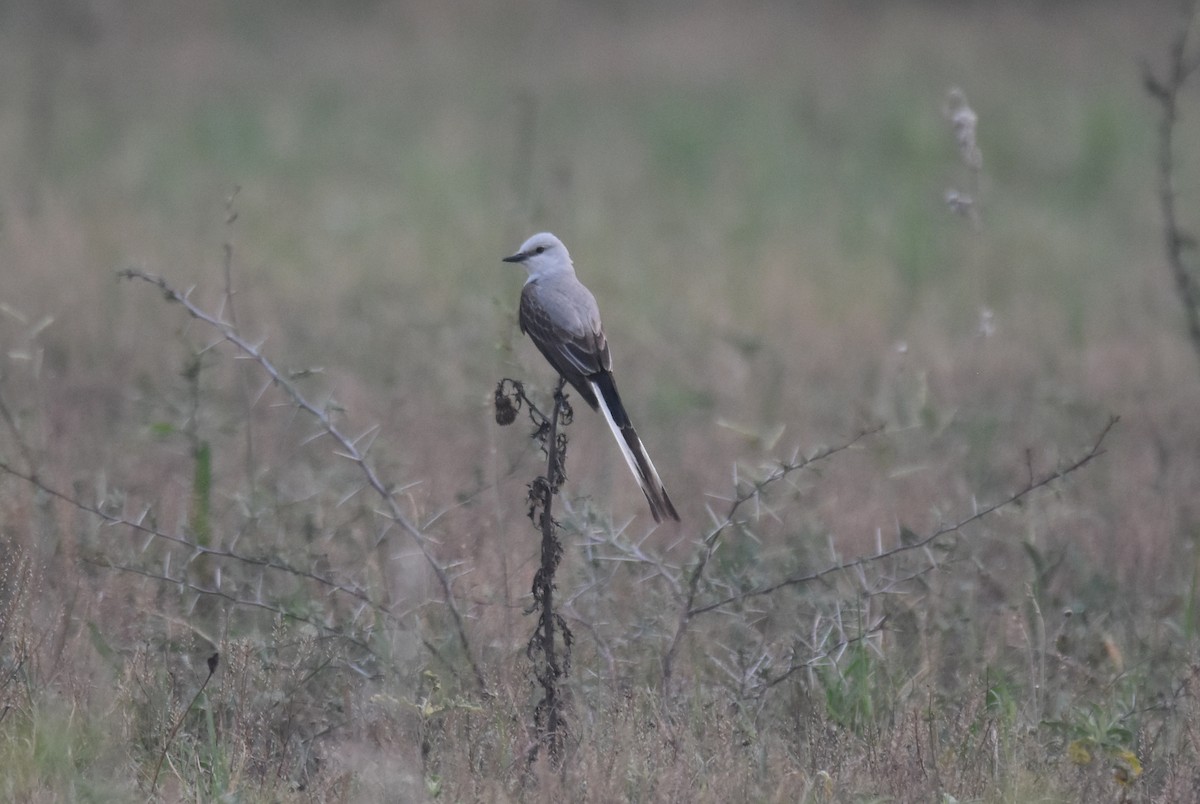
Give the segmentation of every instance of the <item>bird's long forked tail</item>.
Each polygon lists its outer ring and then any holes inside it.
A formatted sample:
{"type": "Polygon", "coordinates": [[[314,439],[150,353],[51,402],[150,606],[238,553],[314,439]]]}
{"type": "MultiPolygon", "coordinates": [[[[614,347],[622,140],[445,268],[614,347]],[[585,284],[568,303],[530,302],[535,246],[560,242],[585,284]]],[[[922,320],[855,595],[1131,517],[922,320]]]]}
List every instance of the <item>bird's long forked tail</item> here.
{"type": "Polygon", "coordinates": [[[589,383],[595,393],[600,409],[614,436],[628,465],[646,498],[655,521],[661,523],[666,516],[680,522],[679,516],[670,499],[659,475],[648,455],[644,446],[625,413],[614,385],[610,378],[603,386],[594,380],[589,383]],[[613,409],[622,420],[620,424],[615,420],[613,409]]]}

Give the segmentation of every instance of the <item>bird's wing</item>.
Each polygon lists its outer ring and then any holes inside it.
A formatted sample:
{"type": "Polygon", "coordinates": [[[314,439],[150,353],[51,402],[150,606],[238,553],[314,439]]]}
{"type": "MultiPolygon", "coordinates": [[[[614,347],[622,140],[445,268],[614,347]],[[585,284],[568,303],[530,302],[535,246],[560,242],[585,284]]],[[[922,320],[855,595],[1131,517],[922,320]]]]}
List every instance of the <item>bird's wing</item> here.
{"type": "Polygon", "coordinates": [[[536,281],[526,285],[522,293],[519,314],[520,326],[550,363],[583,397],[593,409],[598,404],[588,378],[610,368],[611,360],[605,337],[598,327],[593,329],[568,296],[556,291],[540,287],[536,281]]]}

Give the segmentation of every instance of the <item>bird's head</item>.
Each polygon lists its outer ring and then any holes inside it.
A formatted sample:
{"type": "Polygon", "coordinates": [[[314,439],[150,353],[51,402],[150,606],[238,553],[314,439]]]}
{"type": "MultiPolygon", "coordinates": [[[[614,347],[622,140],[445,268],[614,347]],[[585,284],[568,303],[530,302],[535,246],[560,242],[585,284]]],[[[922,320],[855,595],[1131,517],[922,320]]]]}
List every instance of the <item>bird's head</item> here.
{"type": "Polygon", "coordinates": [[[524,242],[516,253],[503,259],[504,262],[519,263],[526,268],[531,278],[560,270],[571,269],[572,265],[571,258],[564,244],[554,235],[546,231],[532,236],[524,242]]]}

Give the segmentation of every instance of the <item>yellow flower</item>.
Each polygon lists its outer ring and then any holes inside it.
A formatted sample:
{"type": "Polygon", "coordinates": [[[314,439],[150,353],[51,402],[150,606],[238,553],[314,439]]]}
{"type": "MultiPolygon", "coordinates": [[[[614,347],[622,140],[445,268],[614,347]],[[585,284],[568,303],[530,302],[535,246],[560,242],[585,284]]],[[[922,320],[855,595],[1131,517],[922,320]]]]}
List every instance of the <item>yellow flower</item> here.
{"type": "Polygon", "coordinates": [[[1074,764],[1082,766],[1090,764],[1093,758],[1089,748],[1090,740],[1081,739],[1072,741],[1067,747],[1067,755],[1070,761],[1074,764]]]}
{"type": "Polygon", "coordinates": [[[1142,767],[1137,757],[1131,750],[1118,750],[1113,753],[1114,766],[1113,773],[1115,781],[1122,786],[1130,786],[1142,773],[1142,767]]]}

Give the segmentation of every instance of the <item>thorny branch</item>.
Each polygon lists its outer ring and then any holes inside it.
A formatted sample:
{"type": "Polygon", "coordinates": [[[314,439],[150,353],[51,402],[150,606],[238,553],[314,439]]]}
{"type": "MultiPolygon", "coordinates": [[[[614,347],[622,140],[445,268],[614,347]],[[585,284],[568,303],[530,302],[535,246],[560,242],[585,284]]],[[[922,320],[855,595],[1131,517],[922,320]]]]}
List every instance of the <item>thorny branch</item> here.
{"type": "MultiPolygon", "coordinates": [[[[784,588],[814,582],[835,574],[862,570],[867,566],[901,554],[929,548],[938,539],[957,532],[997,511],[1018,503],[1027,496],[1069,475],[1103,454],[1103,443],[1120,418],[1112,416],[1083,455],[1065,466],[1039,475],[1031,473],[1022,487],[999,501],[975,510],[969,515],[953,523],[942,526],[922,537],[907,540],[894,547],[848,561],[839,562],[815,571],[792,575],[772,583],[732,594],[709,603],[697,604],[701,580],[707,565],[715,551],[721,534],[739,522],[738,510],[760,497],[766,489],[792,473],[848,449],[862,439],[880,431],[879,427],[861,432],[841,445],[824,449],[805,459],[784,464],[733,498],[726,514],[704,540],[699,560],[686,577],[686,588],[676,628],[663,659],[663,689],[669,692],[674,661],[692,620],[696,617],[757,597],[768,596],[784,588]]],[[[910,580],[923,574],[934,566],[932,562],[900,580],[910,580]]]]}
{"type": "MultiPolygon", "coordinates": [[[[124,527],[152,538],[188,548],[191,552],[189,561],[201,556],[207,556],[234,561],[262,569],[275,571],[312,581],[329,589],[331,593],[343,594],[359,601],[365,606],[397,622],[400,618],[386,607],[374,601],[362,590],[339,583],[329,578],[272,558],[262,558],[239,553],[232,550],[206,547],[182,537],[172,535],[144,524],[144,515],[136,520],[112,514],[98,506],[89,504],[47,485],[36,476],[14,468],[6,462],[0,461],[0,470],[26,482],[48,496],[60,500],[102,520],[110,525],[124,527]]],[[[368,653],[374,653],[368,644],[349,634],[333,629],[319,621],[255,598],[240,597],[218,588],[201,586],[182,577],[174,577],[150,572],[131,566],[115,564],[106,560],[91,560],[96,565],[138,575],[186,589],[197,594],[224,599],[239,606],[262,609],[281,617],[309,624],[321,631],[350,643],[368,653]]]]}
{"type": "Polygon", "coordinates": [[[970,515],[954,523],[942,526],[923,537],[900,545],[849,561],[838,563],[810,573],[794,575],[771,584],[746,591],[700,606],[689,608],[688,616],[695,616],[709,612],[752,598],[770,594],[785,587],[813,582],[834,574],[848,571],[904,553],[924,549],[941,537],[957,532],[999,510],[1011,506],[1035,491],[1069,475],[1103,454],[1102,443],[1119,420],[1119,416],[1112,416],[1084,455],[1066,466],[1032,479],[1015,492],[997,502],[976,510],[970,515]]]}
{"type": "MultiPolygon", "coordinates": [[[[840,625],[827,627],[816,641],[793,646],[788,652],[786,666],[775,669],[777,655],[767,646],[745,658],[735,668],[710,656],[713,662],[737,685],[738,698],[762,700],[768,692],[796,674],[826,664],[836,664],[848,649],[865,642],[883,631],[887,616],[879,616],[851,636],[840,625]],[[806,658],[800,658],[801,647],[808,651],[806,658]]],[[[817,630],[819,624],[813,623],[813,630],[817,630]]]]}
{"type": "Polygon", "coordinates": [[[764,490],[794,473],[851,448],[861,440],[882,431],[883,424],[861,431],[842,444],[822,449],[807,457],[783,463],[765,477],[755,482],[732,499],[725,515],[704,538],[699,559],[687,577],[685,594],[674,634],[663,659],[663,687],[666,692],[672,677],[674,660],[692,618],[699,612],[694,607],[701,580],[708,564],[717,548],[721,535],[738,521],[738,512],[748,503],[759,500],[764,490]]]}
{"type": "Polygon", "coordinates": [[[159,288],[167,300],[181,304],[190,316],[211,326],[228,342],[258,364],[276,386],[282,389],[297,407],[316,419],[322,431],[337,443],[336,454],[349,460],[357,466],[370,486],[385,503],[387,517],[407,534],[420,551],[437,579],[442,591],[443,601],[451,615],[458,640],[473,672],[479,691],[485,692],[487,687],[485,678],[471,651],[463,616],[456,602],[449,573],[438,561],[431,551],[427,537],[401,510],[391,490],[380,478],[355,439],[346,436],[333,421],[328,411],[311,403],[255,345],[246,340],[227,322],[203,310],[190,299],[190,292],[178,292],[164,278],[135,269],[127,269],[118,273],[121,278],[142,280],[159,288]]]}

